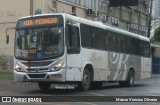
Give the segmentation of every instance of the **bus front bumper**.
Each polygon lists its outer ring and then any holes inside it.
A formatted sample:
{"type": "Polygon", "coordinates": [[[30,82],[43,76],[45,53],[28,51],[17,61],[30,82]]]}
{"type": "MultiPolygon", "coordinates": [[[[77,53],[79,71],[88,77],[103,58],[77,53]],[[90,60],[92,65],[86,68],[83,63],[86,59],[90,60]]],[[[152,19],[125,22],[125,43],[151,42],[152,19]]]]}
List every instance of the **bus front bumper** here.
{"type": "Polygon", "coordinates": [[[65,69],[61,69],[61,70],[53,72],[42,72],[34,73],[30,72],[32,73],[28,72],[16,72],[18,71],[14,70],[14,81],[19,82],[35,82],[46,81],[50,81],[50,82],[54,81],[59,82],[65,82],[65,69]]]}

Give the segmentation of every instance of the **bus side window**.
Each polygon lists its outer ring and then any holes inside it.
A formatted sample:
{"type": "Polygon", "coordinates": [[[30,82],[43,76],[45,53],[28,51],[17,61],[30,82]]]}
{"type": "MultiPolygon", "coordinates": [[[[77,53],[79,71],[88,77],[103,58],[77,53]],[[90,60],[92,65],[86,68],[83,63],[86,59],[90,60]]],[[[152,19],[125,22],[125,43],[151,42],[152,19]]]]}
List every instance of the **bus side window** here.
{"type": "Polygon", "coordinates": [[[108,36],[107,40],[108,38],[108,44],[109,44],[107,49],[114,52],[116,51],[116,36],[114,35],[117,35],[113,32],[108,32],[107,38],[108,36]]]}
{"type": "Polygon", "coordinates": [[[75,26],[71,25],[67,25],[66,28],[66,40],[67,50],[68,54],[75,54],[80,53],[80,43],[79,32],[79,28],[75,26]]]}

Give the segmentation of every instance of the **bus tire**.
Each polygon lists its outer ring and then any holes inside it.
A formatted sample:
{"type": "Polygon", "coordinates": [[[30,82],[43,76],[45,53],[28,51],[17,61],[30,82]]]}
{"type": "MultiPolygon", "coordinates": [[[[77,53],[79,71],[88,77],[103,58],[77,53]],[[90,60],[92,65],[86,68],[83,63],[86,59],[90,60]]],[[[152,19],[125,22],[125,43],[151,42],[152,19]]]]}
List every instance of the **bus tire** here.
{"type": "Polygon", "coordinates": [[[80,87],[80,90],[85,91],[90,89],[91,85],[91,74],[88,69],[85,69],[83,73],[83,78],[81,82],[79,83],[78,84],[79,89],[80,87]]]}
{"type": "Polygon", "coordinates": [[[130,70],[128,74],[127,81],[119,81],[119,85],[123,87],[133,87],[134,83],[134,74],[133,70],[130,70]]]}
{"type": "Polygon", "coordinates": [[[51,83],[49,82],[38,82],[38,84],[39,88],[43,91],[48,91],[50,89],[51,85],[51,83]]]}
{"type": "Polygon", "coordinates": [[[126,82],[126,86],[129,87],[133,87],[134,85],[134,74],[133,70],[130,70],[128,74],[128,77],[126,82]]]}

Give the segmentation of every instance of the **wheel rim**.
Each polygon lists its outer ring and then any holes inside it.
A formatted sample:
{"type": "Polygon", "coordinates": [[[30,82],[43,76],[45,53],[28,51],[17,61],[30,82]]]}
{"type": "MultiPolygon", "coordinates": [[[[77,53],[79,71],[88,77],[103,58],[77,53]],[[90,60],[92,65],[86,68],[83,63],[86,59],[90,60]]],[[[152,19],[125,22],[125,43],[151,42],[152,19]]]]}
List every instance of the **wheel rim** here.
{"type": "Polygon", "coordinates": [[[130,81],[130,85],[133,85],[134,80],[133,77],[134,76],[131,76],[130,81]]]}
{"type": "Polygon", "coordinates": [[[88,90],[90,87],[91,81],[90,76],[90,72],[87,70],[85,70],[83,75],[82,88],[84,90],[88,90]]]}
{"type": "Polygon", "coordinates": [[[89,76],[86,74],[85,74],[83,79],[84,79],[83,83],[84,81],[84,85],[88,85],[89,83],[89,76]]]}

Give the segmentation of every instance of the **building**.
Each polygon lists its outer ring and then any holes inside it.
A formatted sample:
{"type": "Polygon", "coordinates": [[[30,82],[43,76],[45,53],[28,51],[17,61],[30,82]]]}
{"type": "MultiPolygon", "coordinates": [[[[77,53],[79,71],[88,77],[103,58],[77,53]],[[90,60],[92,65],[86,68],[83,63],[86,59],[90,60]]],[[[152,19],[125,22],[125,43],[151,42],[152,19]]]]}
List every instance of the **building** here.
{"type": "Polygon", "coordinates": [[[17,19],[24,16],[25,16],[37,14],[42,14],[53,13],[58,12],[72,14],[73,12],[77,16],[96,21],[100,21],[104,23],[104,24],[108,24],[122,28],[130,31],[136,33],[146,36],[147,34],[149,11],[148,2],[145,1],[147,0],[139,0],[139,4],[137,6],[133,6],[127,7],[129,6],[121,7],[110,7],[109,4],[108,0],[1,0],[0,7],[0,40],[1,38],[0,44],[0,57],[2,56],[1,55],[5,55],[13,57],[14,47],[14,36],[15,30],[11,27],[15,27],[17,19]],[[6,31],[7,29],[7,34],[9,34],[9,38],[10,40],[9,44],[6,44],[6,31]]]}
{"type": "Polygon", "coordinates": [[[152,15],[153,17],[151,26],[152,26],[151,36],[153,37],[155,29],[159,27],[160,25],[160,0],[153,0],[152,11],[152,15]]]}
{"type": "Polygon", "coordinates": [[[160,0],[153,0],[153,6],[152,13],[154,18],[160,17],[160,0]]]}

